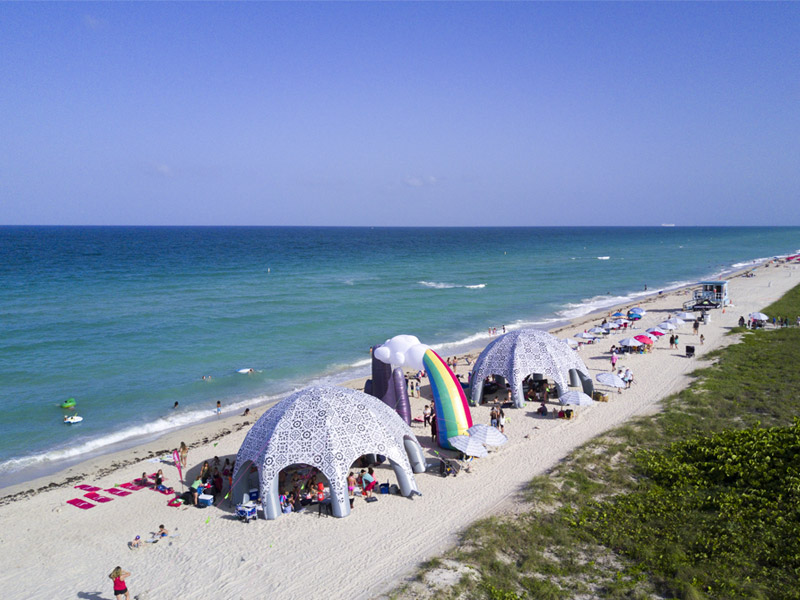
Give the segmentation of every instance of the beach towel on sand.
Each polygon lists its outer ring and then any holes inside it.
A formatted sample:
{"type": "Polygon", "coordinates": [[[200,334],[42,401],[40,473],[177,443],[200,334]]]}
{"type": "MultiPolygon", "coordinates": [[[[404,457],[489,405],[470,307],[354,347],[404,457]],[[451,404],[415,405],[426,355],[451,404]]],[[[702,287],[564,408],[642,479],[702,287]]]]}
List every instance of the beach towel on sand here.
{"type": "Polygon", "coordinates": [[[124,483],[119,485],[118,487],[128,489],[126,490],[137,491],[145,488],[143,487],[145,486],[137,485],[136,483],[132,482],[127,482],[129,483],[124,483]]]}
{"type": "Polygon", "coordinates": [[[101,488],[94,486],[93,486],[86,484],[75,485],[75,489],[79,489],[83,490],[87,492],[96,492],[100,490],[101,488]]]}
{"type": "Polygon", "coordinates": [[[131,494],[133,492],[121,490],[116,488],[109,488],[104,491],[106,492],[116,496],[123,497],[131,494]]]}
{"type": "Polygon", "coordinates": [[[96,505],[85,501],[81,499],[76,498],[74,499],[67,500],[67,503],[77,507],[84,510],[92,508],[96,506],[96,505]]]}
{"type": "Polygon", "coordinates": [[[84,493],[84,497],[89,498],[89,499],[99,503],[111,502],[114,498],[109,498],[98,494],[93,492],[85,494],[84,493]]]}

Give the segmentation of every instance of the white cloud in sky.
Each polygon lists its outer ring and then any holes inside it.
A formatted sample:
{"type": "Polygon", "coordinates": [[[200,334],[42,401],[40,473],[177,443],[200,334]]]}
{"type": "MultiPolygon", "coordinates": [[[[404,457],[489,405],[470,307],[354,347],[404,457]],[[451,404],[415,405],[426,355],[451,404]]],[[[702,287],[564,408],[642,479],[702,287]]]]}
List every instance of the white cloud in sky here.
{"type": "Polygon", "coordinates": [[[162,176],[167,177],[173,177],[173,172],[170,166],[165,164],[154,164],[153,167],[156,173],[162,176]]]}
{"type": "Polygon", "coordinates": [[[417,187],[434,186],[439,182],[435,176],[428,175],[430,176],[407,176],[404,180],[405,184],[410,187],[417,187]]]}
{"type": "Polygon", "coordinates": [[[93,30],[97,30],[101,28],[106,24],[104,20],[98,18],[91,15],[85,14],[83,17],[83,24],[89,29],[93,30]]]}

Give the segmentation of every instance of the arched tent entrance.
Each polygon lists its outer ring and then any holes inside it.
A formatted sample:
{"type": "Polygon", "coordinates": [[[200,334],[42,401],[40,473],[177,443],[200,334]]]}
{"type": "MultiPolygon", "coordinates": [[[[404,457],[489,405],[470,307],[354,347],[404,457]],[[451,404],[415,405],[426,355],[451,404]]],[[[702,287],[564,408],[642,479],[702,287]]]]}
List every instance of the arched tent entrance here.
{"type": "Polygon", "coordinates": [[[477,405],[482,397],[484,379],[490,375],[500,376],[510,383],[513,401],[516,407],[522,407],[525,401],[522,386],[523,379],[531,374],[555,381],[559,396],[568,390],[568,376],[574,382],[583,380],[582,375],[590,381],[588,369],[576,352],[557,338],[546,332],[533,329],[520,329],[501,336],[488,345],[475,362],[471,384],[471,405],[477,405]]]}
{"type": "Polygon", "coordinates": [[[265,517],[274,519],[281,515],[279,500],[279,472],[291,464],[307,464],[319,470],[330,483],[333,515],[340,517],[348,516],[350,509],[346,479],[350,466],[362,455],[380,454],[386,457],[394,471],[402,494],[407,497],[418,491],[413,473],[425,472],[425,462],[422,449],[412,431],[394,411],[379,400],[360,391],[335,387],[311,387],[291,395],[267,411],[251,428],[237,454],[237,467],[233,477],[233,499],[243,498],[243,470],[248,461],[256,465],[259,473],[259,486],[265,517]]]}

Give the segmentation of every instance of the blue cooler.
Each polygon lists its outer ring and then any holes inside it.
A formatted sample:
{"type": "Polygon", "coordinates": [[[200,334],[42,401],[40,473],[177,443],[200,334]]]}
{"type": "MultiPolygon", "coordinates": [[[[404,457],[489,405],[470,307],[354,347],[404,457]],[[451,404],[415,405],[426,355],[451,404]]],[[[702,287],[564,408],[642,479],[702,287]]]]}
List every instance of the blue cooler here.
{"type": "Polygon", "coordinates": [[[249,490],[249,499],[252,501],[257,501],[259,497],[259,492],[258,488],[254,488],[249,490]]]}
{"type": "Polygon", "coordinates": [[[213,504],[214,498],[212,495],[204,494],[198,495],[198,505],[201,506],[208,507],[213,504]]]}

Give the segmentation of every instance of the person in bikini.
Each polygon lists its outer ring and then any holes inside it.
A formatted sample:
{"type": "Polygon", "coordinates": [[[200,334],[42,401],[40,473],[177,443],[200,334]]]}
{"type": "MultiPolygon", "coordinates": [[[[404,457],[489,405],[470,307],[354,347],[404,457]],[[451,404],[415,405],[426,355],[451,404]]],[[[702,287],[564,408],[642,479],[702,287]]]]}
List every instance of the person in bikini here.
{"type": "Polygon", "coordinates": [[[348,476],[347,480],[348,486],[348,490],[351,510],[354,506],[354,504],[356,481],[356,478],[351,470],[348,476]]]}

